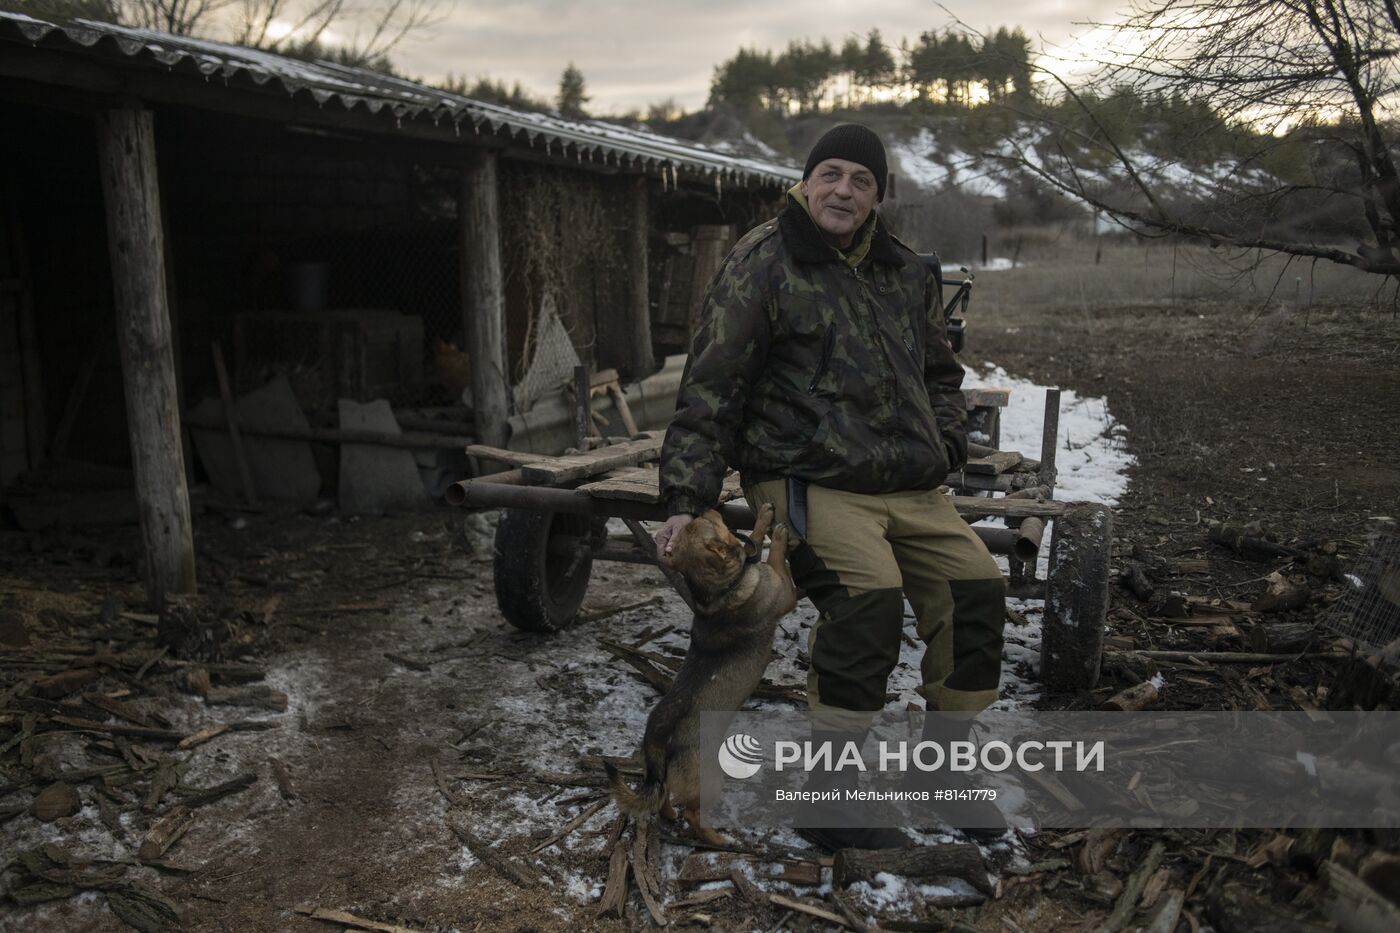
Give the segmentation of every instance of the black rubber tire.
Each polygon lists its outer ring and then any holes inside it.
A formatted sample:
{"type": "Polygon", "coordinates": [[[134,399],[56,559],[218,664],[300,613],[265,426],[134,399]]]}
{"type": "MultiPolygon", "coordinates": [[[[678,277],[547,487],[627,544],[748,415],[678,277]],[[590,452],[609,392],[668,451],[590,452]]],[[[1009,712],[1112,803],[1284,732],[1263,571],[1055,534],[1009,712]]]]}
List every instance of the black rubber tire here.
{"type": "Polygon", "coordinates": [[[522,630],[546,633],[562,630],[574,622],[587,590],[592,562],[591,553],[575,563],[571,557],[549,555],[549,540],[552,535],[589,536],[593,529],[593,520],[585,516],[517,509],[504,509],[494,539],[494,583],[499,610],[509,623],[522,630]]]}
{"type": "Polygon", "coordinates": [[[1054,520],[1048,558],[1049,564],[1041,643],[1041,678],[1046,687],[1055,691],[1089,690],[1096,685],[1099,675],[1108,604],[1113,514],[1105,507],[1090,503],[1072,503],[1054,520]]]}

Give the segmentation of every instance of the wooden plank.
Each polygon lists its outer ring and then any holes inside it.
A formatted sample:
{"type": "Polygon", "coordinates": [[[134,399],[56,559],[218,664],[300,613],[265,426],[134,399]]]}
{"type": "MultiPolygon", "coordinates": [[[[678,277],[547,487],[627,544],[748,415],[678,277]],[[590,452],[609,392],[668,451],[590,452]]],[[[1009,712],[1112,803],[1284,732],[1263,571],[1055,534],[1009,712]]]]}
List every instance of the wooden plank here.
{"type": "Polygon", "coordinates": [[[622,444],[605,447],[584,453],[558,458],[545,462],[522,465],[522,472],[527,482],[554,485],[560,485],[586,479],[617,468],[633,465],[658,458],[664,437],[657,431],[639,439],[622,444]]]}
{"type": "Polygon", "coordinates": [[[660,491],[657,482],[644,483],[625,478],[606,478],[579,488],[595,498],[648,503],[660,503],[660,491]]]}
{"type": "Polygon", "coordinates": [[[966,406],[968,410],[980,407],[987,407],[1006,408],[1009,403],[1010,390],[999,388],[976,388],[963,390],[966,406]]]}
{"type": "Polygon", "coordinates": [[[1064,513],[1067,503],[1060,501],[1038,501],[1025,499],[988,498],[965,496],[952,496],[953,504],[960,514],[969,515],[1052,518],[1064,513]]]}
{"type": "Polygon", "coordinates": [[[160,200],[157,178],[153,113],[147,110],[119,109],[102,112],[97,119],[100,170],[104,199],[131,452],[145,556],[144,569],[146,593],[151,605],[160,605],[167,594],[195,593],[196,581],[191,516],[183,457],[171,322],[167,307],[160,200]]]}
{"type": "Polygon", "coordinates": [[[554,459],[544,455],[519,451],[514,451],[486,444],[470,444],[465,447],[465,454],[470,457],[477,457],[506,463],[512,466],[516,466],[554,459]]]}
{"type": "Polygon", "coordinates": [[[989,455],[968,460],[963,470],[970,474],[998,475],[1013,471],[1021,464],[1024,458],[1022,454],[1012,451],[998,451],[989,455]]]}
{"type": "MultiPolygon", "coordinates": [[[[609,472],[600,479],[578,487],[596,498],[653,503],[660,503],[659,473],[656,469],[628,468],[609,472]]],[[[739,474],[732,471],[726,476],[721,488],[719,499],[721,503],[743,498],[739,474]]]]}

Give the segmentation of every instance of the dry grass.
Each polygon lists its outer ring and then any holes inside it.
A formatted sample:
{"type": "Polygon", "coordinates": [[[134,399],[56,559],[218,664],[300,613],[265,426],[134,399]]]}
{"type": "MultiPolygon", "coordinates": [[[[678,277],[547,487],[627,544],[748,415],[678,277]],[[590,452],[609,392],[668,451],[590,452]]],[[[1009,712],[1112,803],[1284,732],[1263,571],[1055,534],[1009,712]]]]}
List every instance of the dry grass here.
{"type": "Polygon", "coordinates": [[[1361,305],[1392,307],[1395,301],[1395,285],[1378,276],[1329,263],[1245,251],[1216,249],[1195,245],[1105,237],[1099,242],[1081,234],[1050,235],[1042,229],[1002,235],[992,241],[991,256],[1010,258],[1020,244],[1017,268],[978,273],[974,306],[999,308],[1058,308],[1090,314],[1096,309],[1127,305],[1186,305],[1202,301],[1227,301],[1253,307],[1260,314],[1283,308],[1295,310],[1361,305]]]}

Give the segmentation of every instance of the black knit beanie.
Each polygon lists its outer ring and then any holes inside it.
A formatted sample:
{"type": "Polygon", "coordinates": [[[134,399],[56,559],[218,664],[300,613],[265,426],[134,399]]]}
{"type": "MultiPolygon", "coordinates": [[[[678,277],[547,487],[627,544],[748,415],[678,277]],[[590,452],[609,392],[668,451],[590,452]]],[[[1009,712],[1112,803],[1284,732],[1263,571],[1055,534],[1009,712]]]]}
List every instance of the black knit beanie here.
{"type": "Polygon", "coordinates": [[[864,125],[848,123],[835,126],[821,137],[811,151],[804,168],[803,179],[807,179],[817,165],[828,159],[842,159],[862,165],[871,171],[877,181],[877,200],[882,201],[885,192],[888,172],[884,147],[878,136],[864,125]]]}

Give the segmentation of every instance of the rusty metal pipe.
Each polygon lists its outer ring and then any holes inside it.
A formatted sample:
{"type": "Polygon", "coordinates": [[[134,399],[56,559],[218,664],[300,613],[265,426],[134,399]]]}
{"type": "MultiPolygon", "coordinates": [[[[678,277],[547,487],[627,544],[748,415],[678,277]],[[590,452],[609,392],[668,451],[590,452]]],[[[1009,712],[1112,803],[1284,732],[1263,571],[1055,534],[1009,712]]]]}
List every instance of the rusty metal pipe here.
{"type": "MultiPolygon", "coordinates": [[[[668,517],[663,504],[596,498],[580,490],[540,486],[529,486],[494,481],[494,476],[480,479],[463,481],[449,487],[449,503],[468,508],[512,508],[660,522],[668,517]]],[[[743,503],[725,503],[717,508],[727,525],[738,530],[752,529],[754,520],[753,510],[743,503]]]]}
{"type": "Polygon", "coordinates": [[[1013,552],[1014,556],[1026,563],[1032,563],[1038,558],[1044,531],[1044,522],[1040,518],[1028,517],[1021,521],[1018,530],[1013,552]]]}
{"type": "MultiPolygon", "coordinates": [[[[477,479],[462,481],[449,487],[446,500],[452,505],[470,508],[512,508],[660,522],[668,517],[663,504],[596,498],[581,490],[519,485],[518,481],[506,478],[516,470],[477,479]]],[[[997,527],[973,527],[974,531],[992,553],[1012,555],[1017,553],[1018,532],[1012,529],[997,527]]],[[[753,529],[754,515],[751,507],[741,501],[719,505],[718,510],[728,526],[737,530],[753,529]]]]}
{"type": "Polygon", "coordinates": [[[510,470],[459,481],[448,486],[444,493],[444,498],[449,505],[462,506],[466,500],[468,487],[474,484],[522,485],[526,482],[521,467],[510,470]]]}
{"type": "Polygon", "coordinates": [[[1013,529],[1002,527],[990,527],[974,526],[971,530],[979,537],[990,552],[994,554],[1012,555],[1015,551],[1016,533],[1013,529]]]}

